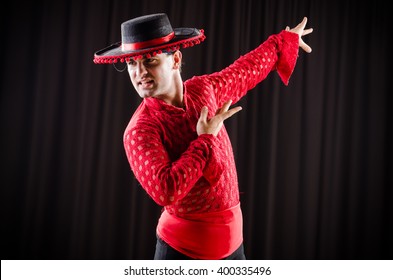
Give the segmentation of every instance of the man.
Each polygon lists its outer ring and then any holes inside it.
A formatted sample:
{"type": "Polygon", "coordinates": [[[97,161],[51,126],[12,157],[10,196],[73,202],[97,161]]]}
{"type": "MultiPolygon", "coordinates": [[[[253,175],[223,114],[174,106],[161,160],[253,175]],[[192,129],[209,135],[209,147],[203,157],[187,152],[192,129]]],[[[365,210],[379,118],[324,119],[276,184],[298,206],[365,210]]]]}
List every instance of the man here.
{"type": "Polygon", "coordinates": [[[157,226],[157,243],[154,259],[244,259],[242,215],[239,199],[238,183],[234,158],[230,140],[223,124],[224,120],[241,110],[240,106],[228,109],[260,82],[273,70],[277,71],[286,86],[296,63],[299,47],[309,53],[312,49],[302,40],[302,36],[312,33],[312,29],[305,29],[307,17],[293,29],[287,28],[278,34],[270,36],[265,42],[252,51],[236,60],[233,64],[219,72],[192,78],[184,82],[181,77],[182,48],[194,46],[205,39],[204,31],[193,28],[177,28],[173,29],[166,14],[153,14],[125,21],[121,26],[122,42],[110,46],[95,53],[94,63],[105,63],[126,62],[131,82],[143,101],[133,115],[124,133],[124,147],[132,170],[136,178],[154,201],[164,207],[157,226]]]}

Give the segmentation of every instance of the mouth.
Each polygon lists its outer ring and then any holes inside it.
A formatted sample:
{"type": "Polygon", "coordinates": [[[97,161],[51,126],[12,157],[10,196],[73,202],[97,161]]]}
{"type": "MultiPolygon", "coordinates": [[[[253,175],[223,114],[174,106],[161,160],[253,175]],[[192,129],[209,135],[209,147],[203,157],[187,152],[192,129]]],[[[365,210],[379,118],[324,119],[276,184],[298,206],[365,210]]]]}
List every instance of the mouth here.
{"type": "Polygon", "coordinates": [[[144,89],[151,88],[153,86],[154,82],[154,80],[150,79],[144,79],[146,80],[142,80],[138,82],[138,86],[144,89]]]}

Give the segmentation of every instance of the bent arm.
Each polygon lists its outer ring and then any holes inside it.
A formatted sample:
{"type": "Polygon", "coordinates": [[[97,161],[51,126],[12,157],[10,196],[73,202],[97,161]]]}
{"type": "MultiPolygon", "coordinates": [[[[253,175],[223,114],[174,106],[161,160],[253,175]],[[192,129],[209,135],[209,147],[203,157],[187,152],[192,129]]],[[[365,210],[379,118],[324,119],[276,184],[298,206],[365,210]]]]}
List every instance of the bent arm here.
{"type": "Polygon", "coordinates": [[[148,126],[143,126],[127,131],[124,137],[124,145],[129,163],[133,171],[136,178],[152,199],[159,205],[164,206],[173,204],[187,195],[191,189],[201,177],[205,166],[209,158],[211,147],[214,143],[214,136],[207,134],[200,135],[198,138],[191,142],[188,148],[177,160],[173,161],[162,143],[161,138],[154,129],[148,126]]]}

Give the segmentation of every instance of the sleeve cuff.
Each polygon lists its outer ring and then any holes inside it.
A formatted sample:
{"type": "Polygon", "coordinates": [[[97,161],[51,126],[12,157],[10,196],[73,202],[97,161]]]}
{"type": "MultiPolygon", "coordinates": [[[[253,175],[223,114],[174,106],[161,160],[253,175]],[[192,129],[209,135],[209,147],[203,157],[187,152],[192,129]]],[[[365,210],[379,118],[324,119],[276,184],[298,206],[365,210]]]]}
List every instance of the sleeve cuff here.
{"type": "Polygon", "coordinates": [[[209,148],[210,150],[213,147],[216,140],[216,136],[215,136],[211,134],[200,134],[198,138],[202,140],[203,140],[203,141],[209,148]]]}
{"type": "Polygon", "coordinates": [[[295,33],[283,30],[280,34],[281,38],[281,48],[279,54],[278,60],[276,66],[277,72],[282,81],[286,85],[288,85],[291,76],[295,67],[298,55],[299,49],[299,35],[295,33]]]}

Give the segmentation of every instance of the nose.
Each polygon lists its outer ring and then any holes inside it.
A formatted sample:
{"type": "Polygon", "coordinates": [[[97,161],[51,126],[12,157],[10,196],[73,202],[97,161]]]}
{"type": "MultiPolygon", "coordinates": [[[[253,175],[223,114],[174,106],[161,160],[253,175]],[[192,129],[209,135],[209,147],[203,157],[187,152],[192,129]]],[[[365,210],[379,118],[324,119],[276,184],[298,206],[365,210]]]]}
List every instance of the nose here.
{"type": "Polygon", "coordinates": [[[135,69],[137,77],[141,77],[147,73],[147,72],[146,68],[142,62],[138,61],[136,67],[136,69],[135,69]]]}

